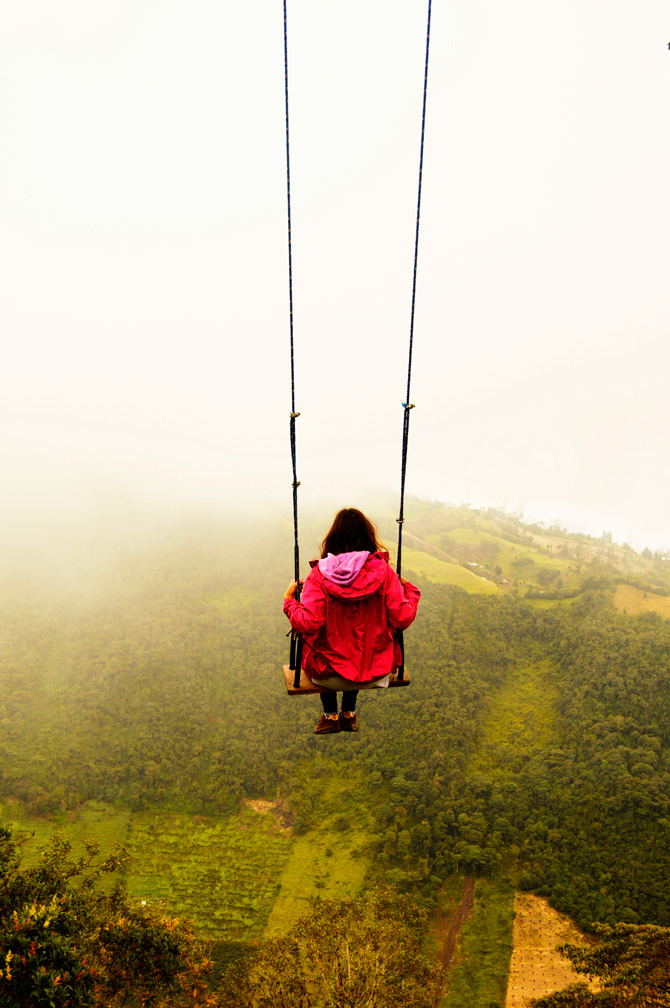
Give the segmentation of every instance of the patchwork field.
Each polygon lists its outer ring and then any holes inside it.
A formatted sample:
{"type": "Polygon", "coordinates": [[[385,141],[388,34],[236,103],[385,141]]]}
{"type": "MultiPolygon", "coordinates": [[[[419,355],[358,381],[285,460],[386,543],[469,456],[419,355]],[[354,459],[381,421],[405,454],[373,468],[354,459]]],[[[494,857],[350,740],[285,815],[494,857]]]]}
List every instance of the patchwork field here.
{"type": "MultiPolygon", "coordinates": [[[[17,802],[0,805],[0,819],[13,827],[15,834],[24,841],[23,853],[25,865],[36,864],[39,849],[57,832],[73,841],[73,855],[84,853],[83,841],[92,838],[99,842],[102,854],[110,853],[114,842],[122,845],[132,857],[125,878],[126,889],[131,898],[164,908],[173,915],[191,918],[199,932],[208,937],[242,941],[261,936],[279,890],[282,873],[292,853],[293,837],[276,815],[245,807],[238,814],[215,819],[155,810],[134,813],[91,801],[73,818],[64,817],[57,822],[26,817],[17,802]]],[[[105,886],[110,887],[119,878],[107,878],[105,886]]]]}
{"type": "MultiPolygon", "coordinates": [[[[249,801],[237,814],[215,819],[159,810],[134,812],[91,801],[77,815],[53,821],[26,816],[17,802],[0,803],[0,820],[12,826],[16,836],[23,841],[24,863],[29,866],[36,864],[40,848],[57,832],[72,840],[74,856],[84,854],[84,840],[96,839],[104,856],[117,844],[126,848],[131,858],[124,880],[129,898],[193,920],[198,932],[212,939],[247,941],[264,935],[277,936],[286,932],[306,908],[309,899],[318,896],[325,898],[350,897],[361,891],[370,863],[368,848],[371,836],[365,804],[347,797],[348,781],[330,781],[324,789],[324,806],[331,810],[316,827],[297,837],[283,823],[282,809],[274,802],[249,801]]],[[[104,886],[110,889],[119,877],[106,877],[104,886]]]]}
{"type": "Polygon", "coordinates": [[[164,906],[173,914],[191,919],[200,933],[212,938],[245,941],[261,935],[278,891],[278,879],[291,852],[291,834],[272,813],[265,814],[247,806],[237,814],[220,820],[154,811],[135,813],[130,821],[127,848],[132,858],[126,884],[130,898],[164,906]]]}
{"type": "Polygon", "coordinates": [[[470,547],[470,559],[483,561],[490,568],[498,565],[507,579],[536,583],[544,568],[546,576],[560,575],[566,588],[576,579],[576,566],[572,560],[556,552],[545,550],[529,544],[518,544],[483,530],[467,528],[456,528],[445,537],[433,536],[428,539],[436,546],[441,539],[443,548],[448,551],[457,547],[462,558],[464,548],[470,547]]]}

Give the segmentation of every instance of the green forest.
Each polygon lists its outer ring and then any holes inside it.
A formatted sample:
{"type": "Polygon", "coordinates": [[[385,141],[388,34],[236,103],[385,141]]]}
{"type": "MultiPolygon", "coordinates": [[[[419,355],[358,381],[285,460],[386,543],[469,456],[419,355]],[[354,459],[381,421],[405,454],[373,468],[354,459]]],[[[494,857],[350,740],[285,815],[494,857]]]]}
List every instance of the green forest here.
{"type": "MultiPolygon", "coordinates": [[[[0,594],[0,810],[7,829],[7,862],[35,873],[54,832],[67,835],[75,857],[90,834],[109,858],[119,843],[124,852],[90,887],[127,916],[161,912],[190,922],[180,938],[191,951],[205,941],[213,964],[209,985],[194,985],[202,1004],[226,1004],[234,980],[262,1005],[262,980],[279,955],[276,947],[298,949],[284,971],[287,1004],[438,1004],[453,1004],[457,973],[431,953],[431,922],[450,902],[464,877],[476,879],[475,908],[468,928],[498,905],[500,948],[509,948],[513,890],[537,893],[589,933],[595,925],[670,928],[670,558],[565,531],[524,523],[519,516],[412,500],[407,512],[403,573],[423,591],[417,620],[405,636],[410,688],[361,693],[358,735],[314,736],[319,698],[286,696],[281,670],[289,651],[281,599],[292,572],[292,533],[288,521],[274,517],[263,523],[198,514],[169,518],[136,513],[7,530],[0,594]],[[383,919],[394,919],[408,949],[405,965],[389,961],[381,988],[396,990],[398,1000],[345,1000],[335,976],[329,1000],[316,1000],[308,978],[323,967],[308,957],[329,928],[319,905],[334,900],[327,920],[357,918],[362,958],[383,919]],[[313,934],[309,955],[299,941],[313,934]]],[[[127,980],[126,988],[91,984],[87,1000],[51,1001],[60,1004],[154,1003],[127,980]]],[[[302,563],[315,555],[331,515],[314,513],[303,521],[302,563]]],[[[485,1008],[504,1002],[508,949],[487,988],[467,1003],[485,1008]]],[[[382,538],[393,545],[392,503],[377,513],[382,538]]],[[[465,927],[459,962],[476,941],[465,927]]]]}

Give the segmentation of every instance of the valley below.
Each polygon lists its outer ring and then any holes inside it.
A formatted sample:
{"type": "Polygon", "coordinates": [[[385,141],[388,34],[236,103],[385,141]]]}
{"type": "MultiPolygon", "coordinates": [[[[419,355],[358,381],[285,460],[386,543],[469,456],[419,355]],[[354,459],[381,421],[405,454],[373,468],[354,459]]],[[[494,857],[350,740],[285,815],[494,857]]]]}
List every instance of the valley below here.
{"type": "MultiPolygon", "coordinates": [[[[297,933],[318,933],[320,907],[347,916],[389,900],[416,939],[416,977],[428,962],[441,1008],[522,1008],[580,978],[555,946],[564,942],[593,947],[595,925],[670,928],[670,626],[668,557],[525,523],[510,515],[414,501],[409,506],[404,574],[422,588],[419,617],[406,636],[410,688],[360,695],[360,735],[313,736],[319,701],[286,695],[282,675],[286,627],[280,603],[290,565],[285,522],[277,520],[260,533],[250,525],[181,519],[147,528],[60,529],[28,554],[14,544],[0,587],[3,632],[0,704],[0,820],[19,842],[24,869],[32,870],[54,834],[67,838],[76,858],[93,838],[103,856],[120,846],[128,861],[95,885],[110,895],[119,883],[129,906],[160,918],[188,920],[209,950],[217,975],[297,933]]],[[[305,521],[308,556],[316,553],[323,515],[305,521]]],[[[382,511],[380,533],[391,538],[393,519],[382,511]]]]}

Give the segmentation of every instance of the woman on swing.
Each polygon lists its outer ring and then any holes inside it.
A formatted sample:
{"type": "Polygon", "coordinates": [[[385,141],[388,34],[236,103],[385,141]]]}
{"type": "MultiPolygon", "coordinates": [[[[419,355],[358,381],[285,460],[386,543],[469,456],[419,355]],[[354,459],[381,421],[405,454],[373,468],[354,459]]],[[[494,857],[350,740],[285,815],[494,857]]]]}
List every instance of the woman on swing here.
{"type": "Polygon", "coordinates": [[[394,631],[406,629],[415,619],[421,592],[403,577],[399,578],[389,565],[389,555],[378,543],[375,525],[358,509],[346,508],[338,512],[322,544],[321,558],[310,562],[312,569],[304,583],[299,602],[295,597],[297,586],[295,580],[287,587],[283,607],[292,627],[303,636],[303,662],[306,673],[314,683],[331,691],[320,694],[324,711],[315,729],[316,734],[358,730],[355,708],[359,689],[388,686],[391,673],[403,660],[394,631]],[[336,691],[342,691],[341,713],[338,717],[336,691]]]}

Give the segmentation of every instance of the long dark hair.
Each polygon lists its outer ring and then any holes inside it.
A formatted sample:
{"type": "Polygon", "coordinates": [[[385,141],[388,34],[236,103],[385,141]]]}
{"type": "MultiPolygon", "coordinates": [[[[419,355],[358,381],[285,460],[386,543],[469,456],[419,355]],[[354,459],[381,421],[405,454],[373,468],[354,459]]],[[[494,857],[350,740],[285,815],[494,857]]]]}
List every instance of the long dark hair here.
{"type": "Polygon", "coordinates": [[[377,539],[377,530],[375,524],[371,521],[360,511],[354,508],[344,508],[337,513],[330,529],[327,533],[321,545],[321,558],[325,558],[328,553],[337,554],[349,552],[366,550],[372,554],[383,548],[377,539]]]}

